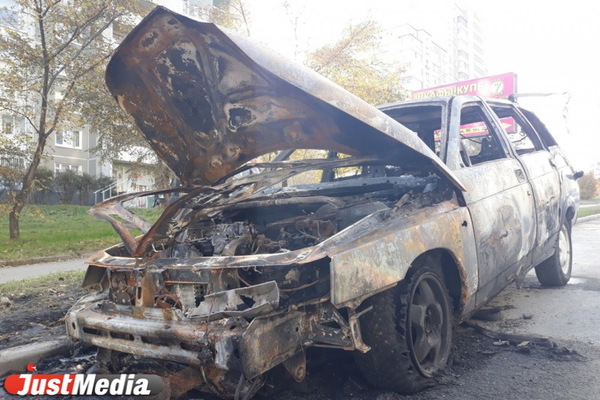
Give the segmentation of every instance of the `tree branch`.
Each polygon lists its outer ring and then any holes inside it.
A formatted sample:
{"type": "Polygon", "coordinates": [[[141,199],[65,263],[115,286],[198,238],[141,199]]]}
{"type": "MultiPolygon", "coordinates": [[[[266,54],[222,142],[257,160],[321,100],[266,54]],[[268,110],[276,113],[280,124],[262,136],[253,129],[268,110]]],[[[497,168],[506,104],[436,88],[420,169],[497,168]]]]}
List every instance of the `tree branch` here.
{"type": "Polygon", "coordinates": [[[25,119],[34,130],[37,134],[37,128],[34,122],[31,118],[30,116],[16,108],[6,107],[8,106],[2,106],[0,109],[3,110],[7,110],[9,113],[18,115],[25,119]]]}
{"type": "MultiPolygon", "coordinates": [[[[124,14],[120,14],[108,20],[101,28],[97,29],[95,33],[86,39],[85,43],[82,43],[76,52],[64,62],[60,66],[51,77],[50,81],[50,85],[53,85],[56,80],[65,69],[66,69],[67,65],[72,65],[75,60],[77,60],[82,53],[87,50],[91,43],[103,33],[118,17],[124,14]]],[[[102,59],[106,59],[105,55],[102,59]]]]}
{"type": "MultiPolygon", "coordinates": [[[[94,22],[102,17],[107,8],[106,6],[100,9],[99,9],[97,13],[88,18],[88,20],[81,25],[77,25],[75,29],[69,38],[61,45],[55,50],[54,54],[50,55],[48,62],[52,61],[80,36],[83,31],[94,22]]],[[[89,44],[89,40],[87,44],[82,44],[80,48],[85,48],[89,44]]],[[[107,25],[106,27],[102,29],[102,32],[106,29],[107,25]]],[[[98,36],[95,34],[94,38],[98,36]]],[[[113,22],[111,21],[108,25],[113,22]]]]}
{"type": "Polygon", "coordinates": [[[351,26],[348,31],[349,36],[341,39],[335,45],[323,48],[325,49],[329,48],[333,51],[326,60],[319,65],[312,67],[317,73],[324,69],[331,64],[350,48],[356,41],[358,37],[362,34],[369,28],[373,25],[373,20],[368,20],[358,25],[351,26]]]}

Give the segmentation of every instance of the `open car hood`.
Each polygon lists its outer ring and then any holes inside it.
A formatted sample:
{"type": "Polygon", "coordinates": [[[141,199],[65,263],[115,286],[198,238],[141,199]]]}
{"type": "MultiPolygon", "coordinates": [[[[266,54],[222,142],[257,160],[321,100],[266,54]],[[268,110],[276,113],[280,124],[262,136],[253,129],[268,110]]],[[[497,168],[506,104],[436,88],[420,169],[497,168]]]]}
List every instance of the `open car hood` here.
{"type": "Polygon", "coordinates": [[[237,35],[210,23],[204,23],[182,16],[159,6],[149,14],[123,41],[107,66],[106,81],[109,89],[120,105],[135,121],[152,147],[185,184],[211,184],[253,158],[273,151],[289,149],[322,149],[363,156],[396,152],[408,166],[433,165],[460,189],[465,188],[445,165],[413,132],[367,103],[311,70],[292,63],[237,35]]]}

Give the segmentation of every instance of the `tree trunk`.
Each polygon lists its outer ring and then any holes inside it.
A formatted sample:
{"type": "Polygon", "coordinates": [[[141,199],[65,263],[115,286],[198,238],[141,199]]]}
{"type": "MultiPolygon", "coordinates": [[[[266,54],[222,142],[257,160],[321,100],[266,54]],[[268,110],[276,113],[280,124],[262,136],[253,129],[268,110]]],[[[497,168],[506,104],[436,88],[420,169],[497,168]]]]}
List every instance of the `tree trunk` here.
{"type": "Polygon", "coordinates": [[[48,95],[51,89],[49,82],[50,76],[50,59],[48,52],[45,36],[43,13],[40,2],[39,7],[34,10],[37,12],[37,19],[40,35],[40,41],[42,48],[43,60],[43,80],[41,88],[41,96],[40,113],[37,120],[38,125],[36,131],[38,135],[37,141],[37,145],[30,164],[23,178],[21,189],[16,194],[12,202],[13,206],[9,214],[9,235],[10,239],[19,239],[20,235],[19,218],[31,191],[35,178],[35,174],[43,156],[47,138],[50,133],[46,126],[46,121],[48,109],[48,95]]]}
{"type": "Polygon", "coordinates": [[[18,201],[14,203],[12,208],[9,214],[9,235],[10,239],[18,239],[20,236],[19,217],[22,210],[24,206],[23,202],[18,201]]]}
{"type": "Polygon", "coordinates": [[[31,191],[37,169],[41,161],[48,134],[44,133],[39,133],[38,144],[33,156],[32,161],[23,178],[22,187],[16,194],[12,203],[12,208],[9,214],[9,235],[10,239],[19,239],[20,235],[19,220],[20,215],[26,203],[28,197],[31,191]]]}

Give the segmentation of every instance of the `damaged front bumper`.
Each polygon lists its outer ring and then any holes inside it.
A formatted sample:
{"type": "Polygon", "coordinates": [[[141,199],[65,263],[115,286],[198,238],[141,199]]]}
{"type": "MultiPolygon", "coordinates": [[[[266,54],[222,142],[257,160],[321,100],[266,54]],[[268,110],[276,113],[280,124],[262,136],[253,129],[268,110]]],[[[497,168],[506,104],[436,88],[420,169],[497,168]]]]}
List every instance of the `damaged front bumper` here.
{"type": "Polygon", "coordinates": [[[248,381],[257,378],[282,362],[288,372],[298,381],[303,380],[306,370],[305,347],[312,346],[368,351],[368,347],[362,342],[358,321],[360,314],[351,313],[346,318],[330,303],[328,297],[316,299],[301,306],[289,306],[284,309],[277,309],[279,301],[279,289],[275,280],[256,285],[218,292],[207,296],[201,304],[186,315],[180,309],[120,305],[108,300],[107,291],[83,298],[66,314],[67,333],[74,339],[117,352],[184,364],[202,370],[203,381],[223,396],[229,397],[236,381],[242,376],[248,381]]]}

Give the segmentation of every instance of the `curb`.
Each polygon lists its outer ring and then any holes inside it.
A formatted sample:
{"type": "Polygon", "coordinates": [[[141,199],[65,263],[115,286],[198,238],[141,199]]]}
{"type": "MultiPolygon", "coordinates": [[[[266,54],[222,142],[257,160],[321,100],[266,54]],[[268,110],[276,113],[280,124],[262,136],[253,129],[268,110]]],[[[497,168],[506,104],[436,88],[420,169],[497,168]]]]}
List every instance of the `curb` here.
{"type": "Polygon", "coordinates": [[[576,225],[580,223],[600,218],[600,214],[595,214],[591,215],[583,217],[577,219],[576,225]]]}
{"type": "Polygon", "coordinates": [[[31,363],[35,364],[42,358],[59,354],[67,354],[74,343],[65,336],[60,336],[59,338],[39,343],[33,343],[0,350],[0,377],[4,376],[10,373],[22,373],[26,371],[26,366],[31,363]]]}
{"type": "Polygon", "coordinates": [[[95,253],[93,252],[89,253],[79,254],[58,255],[48,256],[33,258],[14,260],[0,260],[0,268],[7,267],[14,267],[24,265],[37,264],[51,262],[63,261],[67,261],[82,258],[88,258],[95,253]]]}

